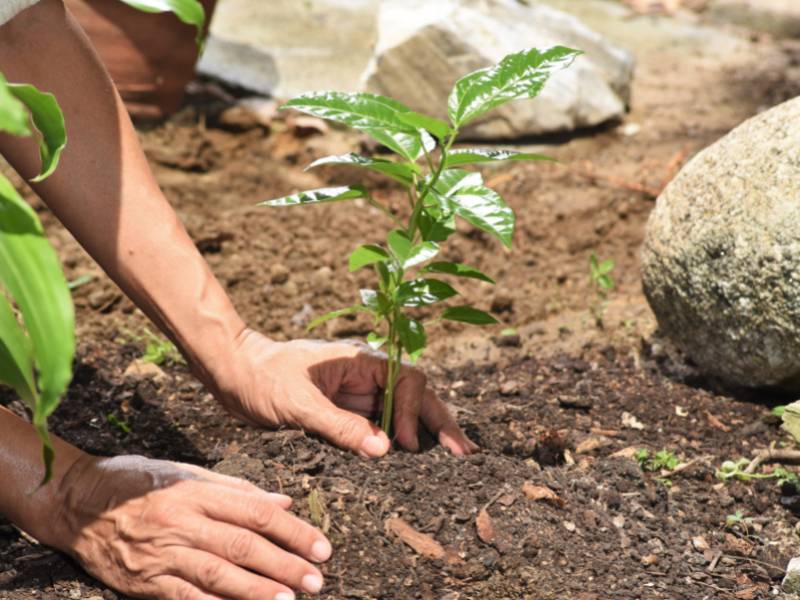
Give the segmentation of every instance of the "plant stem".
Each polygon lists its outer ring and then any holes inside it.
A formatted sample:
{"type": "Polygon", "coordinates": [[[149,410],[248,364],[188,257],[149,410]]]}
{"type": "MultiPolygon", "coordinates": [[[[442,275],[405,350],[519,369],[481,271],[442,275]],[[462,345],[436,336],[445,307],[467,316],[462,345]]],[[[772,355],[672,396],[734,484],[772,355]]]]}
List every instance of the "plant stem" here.
{"type": "Polygon", "coordinates": [[[394,392],[398,376],[400,372],[403,349],[399,342],[395,324],[397,314],[390,324],[389,338],[387,345],[388,362],[387,367],[388,371],[384,399],[383,410],[381,420],[381,428],[390,438],[392,425],[394,392]]]}
{"type": "Polygon", "coordinates": [[[430,192],[436,184],[445,168],[448,153],[456,138],[459,132],[455,131],[448,140],[441,152],[439,163],[431,179],[419,195],[414,207],[409,223],[407,235],[413,242],[417,231],[419,216],[424,206],[424,202],[430,192]]]}

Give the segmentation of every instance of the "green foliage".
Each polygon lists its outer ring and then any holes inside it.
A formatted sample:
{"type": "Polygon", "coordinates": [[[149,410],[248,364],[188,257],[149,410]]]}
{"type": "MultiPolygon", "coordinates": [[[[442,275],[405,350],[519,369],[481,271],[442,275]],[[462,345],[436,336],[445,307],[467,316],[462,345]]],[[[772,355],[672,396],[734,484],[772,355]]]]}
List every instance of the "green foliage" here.
{"type": "Polygon", "coordinates": [[[726,516],[726,527],[730,529],[737,525],[741,526],[746,532],[752,523],[752,518],[745,516],[741,510],[738,510],[734,513],[726,516]]]}
{"type": "Polygon", "coordinates": [[[303,94],[283,106],[360,130],[397,156],[391,159],[350,154],[321,158],[308,166],[335,165],[355,166],[390,177],[405,188],[409,203],[409,213],[400,216],[376,200],[364,187],[356,185],[303,192],[261,203],[266,206],[296,206],[361,198],[388,217],[394,226],[382,244],[359,245],[349,256],[348,267],[351,272],[370,267],[376,274],[375,288],[361,290],[361,303],[318,317],[308,327],[313,328],[330,319],[362,312],[371,315],[375,330],[366,338],[371,348],[385,348],[388,355],[388,376],[381,427],[389,434],[392,417],[394,389],[404,355],[416,362],[429,341],[425,325],[445,320],[481,325],[497,324],[496,318],[474,307],[459,305],[436,308],[459,294],[456,288],[439,276],[479,280],[493,285],[493,280],[477,269],[460,263],[437,260],[443,242],[456,232],[456,219],[461,219],[511,248],[516,215],[499,194],[485,185],[480,174],[456,167],[497,161],[550,160],[543,155],[491,149],[452,149],[462,126],[508,101],[536,97],[553,71],[569,66],[580,52],[559,46],[544,50],[530,49],[507,56],[498,65],[471,73],[458,81],[448,100],[450,123],[414,111],[394,99],[367,93],[316,92],[303,94]],[[422,308],[439,314],[423,323],[415,312],[422,308]]]}
{"type": "Polygon", "coordinates": [[[160,366],[166,364],[185,364],[185,360],[176,347],[171,341],[156,334],[146,327],[144,327],[141,334],[125,329],[122,330],[123,336],[117,341],[121,343],[134,342],[144,346],[143,353],[141,359],[145,362],[151,363],[160,366]]]}
{"type": "Polygon", "coordinates": [[[649,450],[645,449],[640,449],[634,454],[634,458],[639,464],[643,471],[655,472],[663,470],[672,471],[681,463],[675,454],[665,449],[660,450],[651,456],[649,450]]]}
{"type": "Polygon", "coordinates": [[[195,27],[197,31],[196,40],[198,47],[202,48],[204,31],[205,17],[205,10],[201,3],[197,0],[120,0],[124,3],[144,12],[155,13],[172,12],[182,22],[195,27]]]}
{"type": "MultiPolygon", "coordinates": [[[[56,254],[46,239],[37,215],[19,195],[9,181],[0,174],[0,380],[12,386],[32,412],[34,426],[43,443],[43,455],[45,467],[44,484],[51,478],[53,454],[47,427],[47,419],[57,407],[71,379],[75,344],[74,335],[74,311],[69,290],[56,254]]],[[[31,123],[40,135],[41,172],[33,181],[40,181],[53,172],[66,141],[65,127],[62,113],[52,95],[41,92],[32,86],[9,84],[0,74],[0,130],[15,135],[32,134],[31,123]]]]}
{"type": "Polygon", "coordinates": [[[131,433],[131,429],[128,423],[118,418],[115,413],[108,413],[106,417],[107,422],[114,427],[120,430],[122,433],[126,435],[131,433]]]}
{"type": "Polygon", "coordinates": [[[589,258],[589,279],[595,293],[595,297],[591,305],[590,309],[595,319],[596,325],[602,329],[604,325],[604,316],[607,305],[608,294],[615,288],[615,282],[611,274],[615,266],[615,262],[610,259],[600,261],[595,252],[592,252],[589,258]]]}
{"type": "Polygon", "coordinates": [[[800,480],[796,473],[783,467],[777,467],[768,473],[749,472],[746,470],[752,461],[744,457],[737,460],[727,460],[723,462],[720,468],[716,470],[715,476],[722,481],[728,481],[733,479],[748,482],[759,479],[775,479],[780,486],[786,483],[792,483],[797,484],[800,480]]]}

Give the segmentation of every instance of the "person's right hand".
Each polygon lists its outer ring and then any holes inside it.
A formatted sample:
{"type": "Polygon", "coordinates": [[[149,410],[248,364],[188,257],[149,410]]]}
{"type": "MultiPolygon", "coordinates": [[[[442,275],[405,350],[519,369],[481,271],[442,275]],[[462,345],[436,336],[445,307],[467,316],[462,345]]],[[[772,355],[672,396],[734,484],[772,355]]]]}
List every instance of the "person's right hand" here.
{"type": "Polygon", "coordinates": [[[43,540],[73,556],[88,572],[120,592],[137,597],[182,600],[207,600],[225,598],[236,600],[292,600],[294,589],[315,593],[324,585],[320,571],[308,561],[321,562],[330,558],[331,545],[321,532],[286,511],[292,503],[288,496],[267,493],[247,482],[183,464],[129,456],[106,459],[88,456],[78,461],[61,483],[64,499],[51,540],[43,540]]]}

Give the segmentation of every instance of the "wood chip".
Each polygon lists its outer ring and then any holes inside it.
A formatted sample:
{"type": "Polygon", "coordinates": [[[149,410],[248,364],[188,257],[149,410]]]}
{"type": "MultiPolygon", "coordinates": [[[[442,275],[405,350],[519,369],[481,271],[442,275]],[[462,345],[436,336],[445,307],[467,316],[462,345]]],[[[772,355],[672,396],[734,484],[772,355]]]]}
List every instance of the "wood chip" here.
{"type": "Polygon", "coordinates": [[[528,481],[523,484],[522,490],[526,497],[531,500],[538,501],[545,501],[557,507],[562,508],[565,504],[564,500],[559,497],[554,491],[549,488],[542,486],[537,486],[528,481]]]}
{"type": "Polygon", "coordinates": [[[606,446],[611,445],[613,442],[607,438],[599,436],[590,436],[583,440],[577,445],[575,450],[577,454],[585,454],[606,446]]]}
{"type": "Polygon", "coordinates": [[[445,559],[446,553],[442,545],[430,536],[419,532],[401,518],[388,518],[384,523],[386,531],[395,535],[403,542],[419,554],[425,557],[435,559],[445,559]]]}
{"type": "Polygon", "coordinates": [[[491,517],[486,509],[482,509],[476,518],[476,526],[477,534],[480,540],[487,544],[493,544],[496,537],[491,517]]]}
{"type": "Polygon", "coordinates": [[[702,553],[710,549],[709,545],[704,536],[697,536],[692,538],[692,544],[695,550],[702,553]]]}
{"type": "Polygon", "coordinates": [[[711,413],[707,409],[704,413],[708,422],[710,426],[726,433],[731,433],[731,428],[726,425],[717,417],[711,413]]]}
{"type": "Polygon", "coordinates": [[[615,452],[610,455],[611,458],[624,458],[633,459],[636,454],[639,450],[639,447],[630,446],[615,452]]]}
{"type": "Polygon", "coordinates": [[[645,429],[645,425],[635,416],[628,412],[623,412],[621,416],[621,422],[623,427],[640,431],[645,429]]]}

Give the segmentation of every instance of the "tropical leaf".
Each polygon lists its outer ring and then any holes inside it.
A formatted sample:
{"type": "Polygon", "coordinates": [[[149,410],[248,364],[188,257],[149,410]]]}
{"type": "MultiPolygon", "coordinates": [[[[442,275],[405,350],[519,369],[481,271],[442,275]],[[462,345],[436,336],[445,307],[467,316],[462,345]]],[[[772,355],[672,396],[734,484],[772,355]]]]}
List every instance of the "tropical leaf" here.
{"type": "Polygon", "coordinates": [[[352,199],[367,197],[367,191],[361,186],[343,186],[341,187],[323,188],[301,192],[291,195],[259,203],[260,206],[269,206],[276,207],[335,202],[352,199]]]}
{"type": "Polygon", "coordinates": [[[41,165],[40,173],[31,181],[38,182],[49,176],[56,168],[62,151],[66,145],[67,141],[66,129],[63,114],[53,94],[39,91],[36,87],[28,84],[8,84],[8,91],[28,108],[34,125],[41,135],[39,142],[41,165]]]}
{"type": "Polygon", "coordinates": [[[479,280],[493,284],[496,283],[492,279],[477,269],[460,263],[446,262],[436,262],[428,265],[421,269],[419,273],[442,273],[464,278],[470,278],[479,280]]]}
{"type": "Polygon", "coordinates": [[[307,170],[324,165],[332,165],[355,166],[365,168],[388,176],[407,186],[412,185],[414,174],[418,175],[422,172],[419,167],[412,163],[401,163],[379,158],[369,158],[353,153],[337,156],[330,156],[318,159],[309,165],[306,169],[307,170]]]}
{"type": "Polygon", "coordinates": [[[537,96],[553,71],[568,67],[581,52],[573,49],[561,46],[556,46],[543,50],[532,48],[506,56],[496,65],[475,71],[458,80],[448,99],[448,113],[453,126],[457,129],[479,116],[509,101],[537,96]]]}
{"type": "Polygon", "coordinates": [[[141,11],[152,13],[172,12],[179,20],[188,25],[194,26],[197,30],[196,41],[199,47],[202,47],[205,21],[205,11],[203,5],[197,0],[120,0],[123,2],[141,11]]]}
{"type": "Polygon", "coordinates": [[[477,325],[489,325],[499,323],[492,315],[478,309],[468,306],[447,307],[442,313],[441,318],[447,320],[462,322],[477,325]]]}
{"type": "Polygon", "coordinates": [[[478,149],[461,149],[459,150],[452,150],[447,154],[446,165],[448,168],[470,164],[503,161],[553,161],[554,159],[545,155],[519,152],[508,150],[478,149]]]}
{"type": "Polygon", "coordinates": [[[474,226],[498,238],[505,246],[510,248],[512,244],[515,220],[514,212],[496,192],[483,186],[461,187],[447,199],[453,206],[456,214],[464,219],[474,226]]]}
{"type": "Polygon", "coordinates": [[[458,294],[454,288],[445,282],[436,279],[424,278],[420,278],[405,282],[398,288],[398,302],[402,305],[408,307],[419,307],[433,304],[450,298],[458,294]]]}

